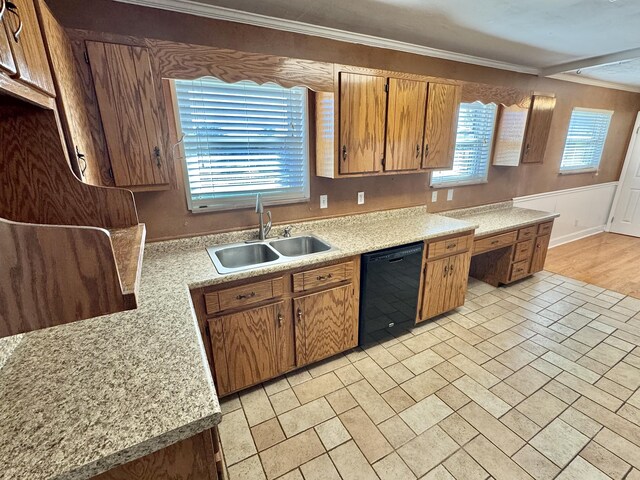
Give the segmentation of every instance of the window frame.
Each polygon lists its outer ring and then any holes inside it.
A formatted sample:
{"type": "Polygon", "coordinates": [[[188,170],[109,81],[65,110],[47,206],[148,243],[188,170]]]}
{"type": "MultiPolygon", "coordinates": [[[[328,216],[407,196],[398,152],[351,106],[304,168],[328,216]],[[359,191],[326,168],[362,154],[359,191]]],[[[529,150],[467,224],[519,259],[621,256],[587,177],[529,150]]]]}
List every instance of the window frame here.
{"type": "MultiPolygon", "coordinates": [[[[178,142],[172,148],[174,157],[177,149],[179,152],[188,210],[192,213],[202,213],[228,211],[255,208],[255,199],[250,201],[242,201],[238,204],[230,204],[226,202],[216,205],[203,205],[193,199],[184,144],[184,134],[182,130],[175,80],[191,81],[199,79],[170,79],[170,92],[178,142]]],[[[299,88],[304,88],[303,103],[303,130],[304,172],[303,176],[304,184],[302,195],[295,198],[274,200],[266,196],[262,196],[264,206],[271,206],[302,203],[309,203],[311,199],[311,164],[310,138],[309,89],[303,86],[299,88]]],[[[211,77],[226,83],[238,83],[230,82],[211,76],[211,77]]],[[[266,82],[279,86],[276,82],[266,82]]]]}
{"type": "Polygon", "coordinates": [[[589,173],[597,173],[600,167],[611,125],[611,121],[615,112],[612,110],[601,109],[582,107],[573,107],[569,121],[559,168],[559,175],[567,175],[589,173]],[[567,168],[563,169],[563,163],[569,137],[573,116],[576,111],[589,112],[593,112],[603,114],[609,114],[609,120],[601,148],[598,160],[597,165],[593,166],[585,166],[581,168],[567,168]]]}

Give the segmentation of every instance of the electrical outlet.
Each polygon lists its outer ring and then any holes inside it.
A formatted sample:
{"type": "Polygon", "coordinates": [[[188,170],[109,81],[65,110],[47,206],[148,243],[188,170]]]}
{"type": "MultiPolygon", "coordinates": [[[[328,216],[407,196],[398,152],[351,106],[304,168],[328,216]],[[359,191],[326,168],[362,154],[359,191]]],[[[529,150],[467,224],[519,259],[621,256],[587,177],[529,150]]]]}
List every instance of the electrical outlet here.
{"type": "Polygon", "coordinates": [[[437,191],[433,191],[431,195],[431,202],[433,203],[437,202],[438,195],[438,191],[436,190],[437,191]]]}
{"type": "Polygon", "coordinates": [[[357,204],[360,205],[364,204],[365,202],[365,193],[363,192],[358,192],[357,197],[357,204]]]}
{"type": "Polygon", "coordinates": [[[320,207],[321,209],[325,209],[328,208],[328,195],[324,194],[326,195],[320,195],[320,207]]]}
{"type": "Polygon", "coordinates": [[[454,190],[452,189],[448,189],[447,192],[447,201],[451,201],[453,200],[453,196],[454,190]]]}

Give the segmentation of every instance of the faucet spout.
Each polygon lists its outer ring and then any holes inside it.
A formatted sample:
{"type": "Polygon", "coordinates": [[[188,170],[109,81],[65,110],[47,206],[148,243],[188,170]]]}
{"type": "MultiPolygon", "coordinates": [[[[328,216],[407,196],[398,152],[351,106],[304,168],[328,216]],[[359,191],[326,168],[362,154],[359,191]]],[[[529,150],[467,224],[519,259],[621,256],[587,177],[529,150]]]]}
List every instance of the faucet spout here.
{"type": "Polygon", "coordinates": [[[265,213],[267,213],[268,221],[266,225],[264,223],[264,219],[263,217],[264,213],[264,209],[261,198],[259,192],[256,196],[256,212],[258,215],[259,225],[259,229],[258,236],[259,240],[265,240],[270,232],[272,224],[272,218],[270,210],[265,213]]]}

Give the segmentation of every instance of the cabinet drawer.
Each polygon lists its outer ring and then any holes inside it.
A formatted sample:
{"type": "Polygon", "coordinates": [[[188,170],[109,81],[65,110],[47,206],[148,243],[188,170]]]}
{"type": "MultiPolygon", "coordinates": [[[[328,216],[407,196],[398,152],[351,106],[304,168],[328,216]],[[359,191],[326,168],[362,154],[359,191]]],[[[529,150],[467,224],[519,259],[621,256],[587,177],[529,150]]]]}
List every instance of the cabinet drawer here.
{"type": "Polygon", "coordinates": [[[518,231],[518,240],[524,240],[535,237],[537,230],[537,225],[533,225],[528,227],[523,228],[518,231]]]}
{"type": "Polygon", "coordinates": [[[319,287],[333,285],[351,279],[353,271],[353,262],[347,262],[339,264],[324,267],[294,274],[293,275],[293,292],[299,292],[313,289],[319,287]]]}
{"type": "Polygon", "coordinates": [[[517,231],[510,232],[481,239],[474,241],[473,255],[497,249],[513,244],[516,240],[517,235],[517,231]]]}
{"type": "Polygon", "coordinates": [[[208,314],[216,313],[222,311],[254,304],[282,296],[284,289],[283,277],[262,281],[205,294],[206,309],[208,314]]]}
{"type": "Polygon", "coordinates": [[[538,230],[537,234],[540,235],[546,235],[551,233],[553,224],[553,221],[544,223],[538,225],[538,230]]]}
{"type": "Polygon", "coordinates": [[[517,243],[514,250],[513,262],[519,262],[525,260],[529,260],[533,249],[533,244],[534,240],[533,239],[526,241],[517,243]]]}
{"type": "Polygon", "coordinates": [[[446,255],[459,253],[467,250],[471,247],[472,241],[472,236],[470,235],[433,242],[428,245],[428,252],[427,257],[429,259],[446,255]]]}
{"type": "Polygon", "coordinates": [[[526,277],[529,273],[529,264],[528,260],[524,260],[513,264],[511,270],[509,281],[514,281],[526,277]]]}

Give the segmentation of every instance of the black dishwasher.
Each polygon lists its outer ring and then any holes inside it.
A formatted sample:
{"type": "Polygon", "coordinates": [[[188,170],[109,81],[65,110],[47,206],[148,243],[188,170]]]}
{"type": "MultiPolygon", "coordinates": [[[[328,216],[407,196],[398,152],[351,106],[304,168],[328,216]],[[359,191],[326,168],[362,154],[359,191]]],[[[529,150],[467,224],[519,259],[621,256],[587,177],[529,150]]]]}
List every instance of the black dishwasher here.
{"type": "Polygon", "coordinates": [[[417,309],[423,248],[424,244],[420,242],[369,253],[362,255],[361,270],[361,289],[359,319],[359,345],[380,339],[399,330],[407,330],[414,325],[417,309]]]}

